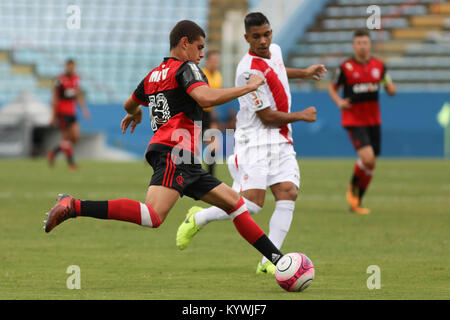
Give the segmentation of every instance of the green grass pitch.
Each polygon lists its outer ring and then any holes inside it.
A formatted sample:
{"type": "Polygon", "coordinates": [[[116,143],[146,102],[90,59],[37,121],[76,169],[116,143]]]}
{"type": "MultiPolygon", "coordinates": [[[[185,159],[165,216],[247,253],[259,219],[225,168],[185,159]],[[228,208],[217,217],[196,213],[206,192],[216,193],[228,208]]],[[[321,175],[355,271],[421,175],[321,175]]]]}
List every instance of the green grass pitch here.
{"type": "MultiPolygon", "coordinates": [[[[42,228],[45,212],[53,206],[58,193],[69,193],[80,199],[100,200],[126,198],[143,201],[152,171],[144,162],[126,163],[80,161],[80,171],[70,172],[62,160],[57,162],[56,168],[50,170],[44,160],[0,160],[0,299],[252,299],[450,299],[450,162],[443,160],[382,159],[378,162],[373,181],[363,204],[373,210],[369,216],[359,216],[349,212],[345,200],[345,193],[355,159],[300,159],[302,184],[291,228],[282,249],[284,253],[298,251],[308,254],[315,266],[316,278],[304,293],[285,293],[271,276],[254,274],[260,254],[239,236],[230,220],[212,223],[200,232],[185,251],[179,251],[175,244],[176,231],[188,208],[194,204],[205,205],[185,197],[178,202],[162,226],[155,230],[123,222],[82,218],[66,221],[47,235],[42,228]],[[69,276],[66,272],[69,265],[78,265],[81,271],[81,289],[70,290],[65,286],[69,276]],[[368,290],[366,269],[372,265],[380,266],[381,289],[368,290]]],[[[266,232],[275,201],[269,190],[264,209],[253,218],[266,232]]],[[[217,176],[229,184],[230,178],[225,166],[219,166],[217,176]]]]}

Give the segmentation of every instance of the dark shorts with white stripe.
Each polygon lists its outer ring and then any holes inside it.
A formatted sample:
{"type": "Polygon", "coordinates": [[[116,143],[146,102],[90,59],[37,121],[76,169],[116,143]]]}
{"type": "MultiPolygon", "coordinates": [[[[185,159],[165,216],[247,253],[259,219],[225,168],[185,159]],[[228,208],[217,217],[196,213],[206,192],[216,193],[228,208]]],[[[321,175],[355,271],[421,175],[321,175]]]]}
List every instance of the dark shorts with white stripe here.
{"type": "Polygon", "coordinates": [[[146,153],[146,158],[148,162],[152,167],[154,172],[149,185],[159,185],[171,188],[176,190],[179,192],[181,197],[185,195],[199,201],[203,196],[216,187],[222,182],[210,174],[202,168],[201,164],[192,164],[178,163],[176,157],[174,157],[170,151],[152,151],[146,153]]]}

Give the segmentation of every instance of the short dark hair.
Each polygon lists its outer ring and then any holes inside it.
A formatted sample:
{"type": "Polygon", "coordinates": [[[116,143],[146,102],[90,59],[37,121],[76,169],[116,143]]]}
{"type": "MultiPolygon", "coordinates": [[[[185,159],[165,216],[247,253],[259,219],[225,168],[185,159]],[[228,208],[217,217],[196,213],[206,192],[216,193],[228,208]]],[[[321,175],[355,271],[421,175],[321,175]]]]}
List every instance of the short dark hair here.
{"type": "Polygon", "coordinates": [[[74,59],[70,58],[68,59],[67,59],[65,63],[67,64],[65,65],[70,64],[75,64],[76,63],[74,59]]]}
{"type": "Polygon", "coordinates": [[[270,24],[266,16],[263,14],[259,12],[253,12],[248,14],[247,14],[244,21],[245,27],[246,32],[248,32],[251,26],[261,26],[265,24],[270,24]]]}
{"type": "Polygon", "coordinates": [[[187,37],[189,42],[191,43],[197,40],[201,37],[206,38],[204,30],[194,22],[189,20],[183,20],[178,22],[170,32],[170,49],[175,48],[183,37],[187,37]]]}
{"type": "Polygon", "coordinates": [[[359,37],[366,36],[370,38],[370,34],[368,30],[366,29],[356,29],[354,33],[353,38],[359,37]]]}

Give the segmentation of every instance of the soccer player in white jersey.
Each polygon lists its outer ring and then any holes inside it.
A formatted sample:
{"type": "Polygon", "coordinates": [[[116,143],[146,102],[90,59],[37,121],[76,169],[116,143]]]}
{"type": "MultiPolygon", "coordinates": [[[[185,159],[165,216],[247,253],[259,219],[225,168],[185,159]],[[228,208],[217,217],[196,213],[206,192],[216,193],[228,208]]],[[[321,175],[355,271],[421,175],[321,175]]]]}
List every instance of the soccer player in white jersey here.
{"type": "MultiPolygon", "coordinates": [[[[291,112],[291,95],[287,78],[315,79],[320,80],[326,72],[324,65],[314,65],[304,69],[285,68],[280,47],[275,44],[271,44],[272,32],[268,19],[261,13],[249,13],[245,18],[245,38],[251,48],[238,65],[236,75],[236,86],[247,82],[250,74],[257,74],[264,77],[266,81],[258,90],[239,98],[240,109],[237,115],[235,138],[235,154],[228,159],[228,167],[234,180],[233,188],[243,194],[249,213],[256,213],[262,209],[267,187],[271,189],[276,201],[275,209],[270,220],[269,238],[280,249],[290,227],[300,184],[300,173],[293,145],[291,123],[299,121],[312,122],[316,120],[316,109],[312,106],[301,111],[291,112]]],[[[227,214],[216,206],[205,209],[198,207],[192,207],[178,230],[176,242],[180,250],[185,249],[195,234],[210,221],[227,219],[227,214]]],[[[276,267],[264,257],[257,267],[257,273],[274,273],[276,267]]]]}

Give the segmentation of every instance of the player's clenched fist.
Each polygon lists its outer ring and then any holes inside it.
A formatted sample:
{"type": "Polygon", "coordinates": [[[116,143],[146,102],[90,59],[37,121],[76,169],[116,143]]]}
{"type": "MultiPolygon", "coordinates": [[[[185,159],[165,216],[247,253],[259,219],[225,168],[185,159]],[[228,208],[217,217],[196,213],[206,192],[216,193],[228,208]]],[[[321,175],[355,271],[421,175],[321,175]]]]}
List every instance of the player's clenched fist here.
{"type": "Polygon", "coordinates": [[[302,120],[306,122],[312,122],[316,121],[316,116],[317,112],[315,107],[311,106],[301,111],[300,112],[302,116],[302,120]]]}

